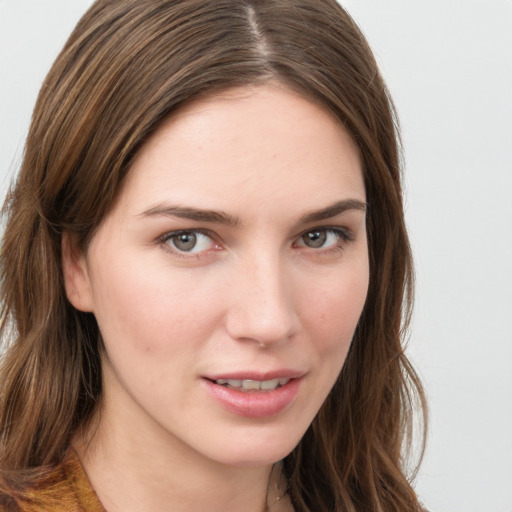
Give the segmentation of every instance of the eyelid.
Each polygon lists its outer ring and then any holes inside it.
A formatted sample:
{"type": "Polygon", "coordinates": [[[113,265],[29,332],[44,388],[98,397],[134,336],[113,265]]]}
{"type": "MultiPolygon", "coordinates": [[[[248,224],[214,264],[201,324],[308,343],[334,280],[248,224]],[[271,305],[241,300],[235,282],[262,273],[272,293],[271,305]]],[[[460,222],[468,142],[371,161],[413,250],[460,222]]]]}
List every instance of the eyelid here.
{"type": "Polygon", "coordinates": [[[326,256],[341,252],[345,249],[345,246],[355,240],[355,235],[353,231],[345,227],[339,226],[315,226],[304,231],[296,237],[295,237],[292,245],[302,251],[306,251],[310,254],[318,256],[326,256]],[[308,246],[304,243],[299,245],[298,242],[302,240],[304,236],[315,231],[321,231],[327,233],[333,233],[337,238],[337,243],[324,247],[313,248],[308,246]]]}
{"type": "Polygon", "coordinates": [[[189,229],[180,229],[169,231],[158,237],[156,241],[159,244],[168,252],[172,253],[172,254],[182,258],[190,258],[197,259],[204,255],[212,250],[217,250],[222,245],[217,235],[211,231],[203,228],[191,228],[189,229]],[[216,247],[197,252],[193,252],[181,251],[167,242],[172,238],[187,233],[191,233],[203,235],[209,238],[216,247]]]}
{"type": "Polygon", "coordinates": [[[295,240],[299,239],[308,233],[315,232],[313,231],[318,231],[333,232],[342,236],[346,241],[350,242],[355,240],[355,235],[353,231],[347,227],[327,225],[328,226],[316,226],[302,231],[299,235],[295,237],[295,240]]]}
{"type": "MultiPolygon", "coordinates": [[[[186,259],[199,259],[206,256],[213,251],[217,251],[223,248],[223,244],[218,235],[210,230],[202,228],[191,228],[189,229],[180,229],[169,231],[160,236],[156,239],[156,243],[162,246],[164,250],[178,257],[186,259]],[[182,251],[168,243],[169,239],[186,233],[191,233],[200,234],[210,238],[214,247],[197,252],[192,252],[182,251]]],[[[293,238],[292,247],[303,249],[319,255],[323,253],[326,254],[342,251],[346,244],[354,241],[356,237],[353,231],[347,227],[327,225],[328,226],[316,226],[305,230],[293,238]],[[298,246],[297,242],[305,235],[315,231],[321,231],[329,233],[334,233],[338,239],[339,243],[326,247],[313,248],[303,244],[298,246]]]]}
{"type": "Polygon", "coordinates": [[[215,236],[208,230],[201,228],[192,228],[188,229],[181,229],[173,230],[169,231],[158,237],[157,241],[162,242],[166,241],[173,237],[177,236],[181,234],[192,233],[197,233],[202,235],[207,236],[213,240],[215,239],[215,236]]]}

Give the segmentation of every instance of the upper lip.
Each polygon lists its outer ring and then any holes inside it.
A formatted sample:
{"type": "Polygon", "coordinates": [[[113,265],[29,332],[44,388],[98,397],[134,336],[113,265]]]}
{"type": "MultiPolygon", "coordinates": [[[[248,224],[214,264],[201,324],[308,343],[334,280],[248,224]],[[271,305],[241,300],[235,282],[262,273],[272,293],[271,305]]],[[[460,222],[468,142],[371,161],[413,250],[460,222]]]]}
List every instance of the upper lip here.
{"type": "Polygon", "coordinates": [[[221,373],[210,375],[205,375],[204,378],[214,381],[219,379],[232,380],[247,380],[264,381],[282,378],[286,378],[291,379],[303,377],[306,372],[290,369],[277,369],[279,370],[266,371],[264,372],[251,370],[245,371],[240,371],[221,373]]]}

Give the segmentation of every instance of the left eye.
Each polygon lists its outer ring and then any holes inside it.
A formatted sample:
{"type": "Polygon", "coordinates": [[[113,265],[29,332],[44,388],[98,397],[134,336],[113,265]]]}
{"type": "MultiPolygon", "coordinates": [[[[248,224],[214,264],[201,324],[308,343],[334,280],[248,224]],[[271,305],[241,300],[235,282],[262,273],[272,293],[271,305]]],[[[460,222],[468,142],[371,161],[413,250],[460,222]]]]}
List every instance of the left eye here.
{"type": "Polygon", "coordinates": [[[313,249],[330,248],[336,246],[340,246],[340,243],[348,238],[342,231],[331,229],[316,229],[307,232],[300,236],[296,245],[313,249]]]}
{"type": "Polygon", "coordinates": [[[190,253],[198,253],[212,248],[215,244],[211,237],[204,233],[195,231],[180,231],[182,232],[170,233],[165,238],[165,243],[171,246],[171,248],[179,252],[190,253]]]}

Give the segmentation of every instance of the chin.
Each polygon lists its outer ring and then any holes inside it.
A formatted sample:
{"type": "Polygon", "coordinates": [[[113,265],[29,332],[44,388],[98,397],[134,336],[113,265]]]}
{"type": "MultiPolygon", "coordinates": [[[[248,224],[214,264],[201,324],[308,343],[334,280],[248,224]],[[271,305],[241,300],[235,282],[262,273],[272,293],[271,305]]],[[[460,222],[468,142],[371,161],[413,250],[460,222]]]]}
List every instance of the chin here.
{"type": "Polygon", "coordinates": [[[285,458],[297,445],[300,441],[301,436],[292,436],[288,430],[282,435],[269,433],[269,435],[263,435],[257,432],[249,434],[239,438],[234,437],[227,443],[218,447],[216,454],[211,453],[210,457],[225,465],[240,467],[249,467],[266,466],[271,465],[285,458]]]}
{"type": "Polygon", "coordinates": [[[275,450],[264,453],[259,452],[251,453],[253,452],[243,453],[233,453],[231,457],[229,454],[224,454],[218,462],[227,466],[244,468],[255,467],[270,466],[283,459],[292,451],[294,447],[290,450],[275,450]]]}

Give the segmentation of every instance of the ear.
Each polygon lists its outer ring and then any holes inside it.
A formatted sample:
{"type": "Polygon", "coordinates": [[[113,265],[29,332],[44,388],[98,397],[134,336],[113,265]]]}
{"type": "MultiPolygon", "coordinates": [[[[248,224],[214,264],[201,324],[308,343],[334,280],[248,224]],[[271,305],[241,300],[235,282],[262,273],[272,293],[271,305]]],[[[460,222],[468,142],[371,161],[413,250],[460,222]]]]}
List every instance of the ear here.
{"type": "Polygon", "coordinates": [[[67,298],[76,309],[85,312],[93,312],[93,296],[85,254],[77,242],[77,237],[73,234],[65,231],[62,236],[61,250],[62,256],[62,265],[64,282],[67,298]]]}

